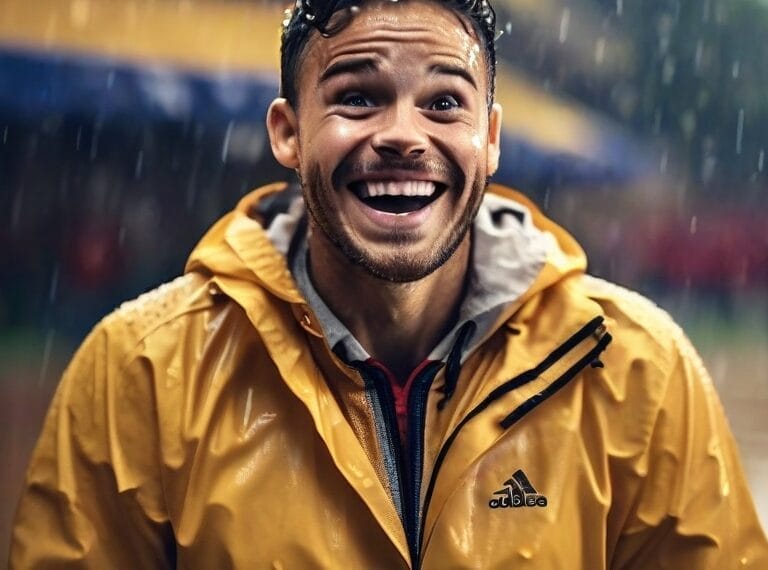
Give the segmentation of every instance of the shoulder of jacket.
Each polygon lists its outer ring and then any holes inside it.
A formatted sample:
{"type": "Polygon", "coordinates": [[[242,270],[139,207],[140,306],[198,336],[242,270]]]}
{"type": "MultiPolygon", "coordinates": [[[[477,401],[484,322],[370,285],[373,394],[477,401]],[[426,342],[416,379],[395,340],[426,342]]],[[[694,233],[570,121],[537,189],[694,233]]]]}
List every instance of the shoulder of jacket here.
{"type": "Polygon", "coordinates": [[[583,275],[581,281],[587,296],[600,305],[605,313],[607,326],[612,333],[614,343],[631,347],[633,353],[639,357],[649,356],[667,372],[681,355],[700,365],[700,359],[683,330],[669,314],[655,303],[641,294],[600,278],[588,275],[583,275]]]}
{"type": "Polygon", "coordinates": [[[207,277],[195,272],[191,272],[159,286],[132,300],[126,301],[99,323],[96,328],[109,335],[113,342],[118,340],[127,351],[141,343],[146,337],[165,326],[188,314],[201,311],[211,307],[220,293],[207,277]]]}

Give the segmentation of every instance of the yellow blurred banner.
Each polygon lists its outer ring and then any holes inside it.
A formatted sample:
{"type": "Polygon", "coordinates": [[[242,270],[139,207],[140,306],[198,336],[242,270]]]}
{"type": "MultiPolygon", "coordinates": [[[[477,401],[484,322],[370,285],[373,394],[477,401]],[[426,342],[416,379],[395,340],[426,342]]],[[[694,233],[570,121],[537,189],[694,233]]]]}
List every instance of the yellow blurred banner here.
{"type": "MultiPolygon", "coordinates": [[[[277,3],[223,0],[1,0],[0,5],[0,48],[26,49],[41,53],[64,53],[133,63],[143,67],[166,65],[213,75],[232,73],[270,73],[276,76],[279,69],[279,39],[283,8],[277,3]]],[[[506,132],[542,149],[584,157],[595,157],[603,125],[584,108],[545,92],[524,77],[500,62],[498,70],[497,100],[504,106],[504,128],[506,132]]]]}
{"type": "Polygon", "coordinates": [[[205,0],[142,0],[1,0],[0,5],[0,45],[40,51],[73,52],[96,56],[136,61],[146,64],[155,62],[208,71],[276,71],[279,66],[279,38],[282,9],[277,5],[252,2],[228,2],[205,0]]]}

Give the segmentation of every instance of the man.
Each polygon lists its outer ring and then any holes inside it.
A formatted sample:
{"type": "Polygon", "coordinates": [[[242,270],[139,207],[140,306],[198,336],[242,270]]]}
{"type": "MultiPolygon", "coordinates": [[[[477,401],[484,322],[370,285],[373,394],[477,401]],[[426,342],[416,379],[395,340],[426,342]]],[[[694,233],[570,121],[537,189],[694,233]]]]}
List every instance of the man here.
{"type": "Polygon", "coordinates": [[[64,375],[33,458],[16,522],[11,557],[13,567],[164,568],[708,568],[768,568],[768,549],[744,481],[733,441],[707,375],[682,332],[659,310],[637,295],[584,275],[585,256],[574,240],[517,193],[485,184],[498,165],[501,110],[494,102],[494,14],[486,2],[369,1],[357,6],[304,2],[290,15],[282,38],[282,95],[271,105],[266,122],[275,158],[299,174],[303,199],[290,204],[283,184],[259,189],[213,227],[192,254],[185,276],[121,307],[93,330],[64,375]]]}

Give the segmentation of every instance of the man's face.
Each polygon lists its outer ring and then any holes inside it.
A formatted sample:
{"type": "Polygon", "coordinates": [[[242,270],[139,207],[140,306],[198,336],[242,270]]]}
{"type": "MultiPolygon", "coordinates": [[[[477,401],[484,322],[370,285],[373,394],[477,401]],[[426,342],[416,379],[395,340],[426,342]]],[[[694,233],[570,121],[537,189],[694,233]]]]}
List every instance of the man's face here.
{"type": "Polygon", "coordinates": [[[446,262],[467,235],[490,174],[497,168],[500,108],[488,113],[486,63],[479,43],[470,25],[451,11],[421,0],[365,4],[342,31],[327,39],[315,33],[309,41],[298,75],[298,101],[295,116],[294,155],[288,165],[298,168],[315,235],[318,230],[350,260],[380,278],[401,283],[426,277],[446,262]]]}

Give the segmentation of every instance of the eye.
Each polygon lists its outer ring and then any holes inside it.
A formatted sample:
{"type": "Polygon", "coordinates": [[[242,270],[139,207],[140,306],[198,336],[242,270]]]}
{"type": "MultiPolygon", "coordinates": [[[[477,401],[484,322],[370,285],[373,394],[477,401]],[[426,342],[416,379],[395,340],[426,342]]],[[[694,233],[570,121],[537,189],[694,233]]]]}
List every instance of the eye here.
{"type": "Polygon", "coordinates": [[[360,107],[370,107],[374,106],[372,101],[360,93],[349,93],[341,96],[339,102],[340,104],[345,106],[360,107]]]}
{"type": "Polygon", "coordinates": [[[450,95],[442,95],[436,99],[431,102],[428,106],[429,110],[440,111],[450,111],[456,109],[460,107],[460,105],[456,98],[450,95]]]}

